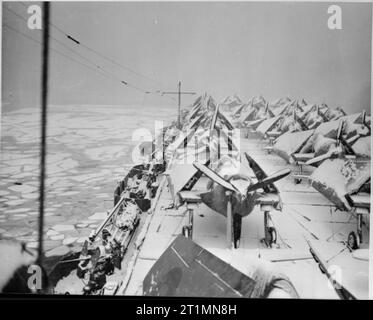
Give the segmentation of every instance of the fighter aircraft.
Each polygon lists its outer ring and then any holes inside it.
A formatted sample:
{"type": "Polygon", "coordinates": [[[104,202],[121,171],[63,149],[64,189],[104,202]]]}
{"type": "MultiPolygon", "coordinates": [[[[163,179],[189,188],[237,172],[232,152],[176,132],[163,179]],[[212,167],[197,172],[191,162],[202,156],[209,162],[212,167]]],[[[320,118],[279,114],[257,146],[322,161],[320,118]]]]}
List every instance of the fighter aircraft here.
{"type": "MultiPolygon", "coordinates": [[[[246,123],[249,122],[256,120],[260,120],[262,117],[267,115],[267,114],[272,111],[268,108],[268,103],[261,95],[259,98],[255,97],[252,98],[249,102],[247,107],[241,109],[240,112],[239,116],[237,120],[237,124],[240,126],[245,126],[246,123]]],[[[272,114],[271,112],[270,116],[274,116],[273,112],[272,114]]],[[[235,113],[236,118],[237,117],[238,113],[235,113]]]]}
{"type": "Polygon", "coordinates": [[[185,162],[188,157],[210,157],[212,153],[215,158],[219,158],[223,144],[220,143],[222,138],[224,140],[229,152],[234,150],[238,150],[233,141],[233,125],[228,119],[220,110],[220,105],[215,102],[212,97],[205,94],[197,101],[202,111],[191,118],[190,122],[185,124],[177,137],[172,144],[169,145],[166,151],[166,158],[169,159],[172,155],[180,162],[185,162]]]}
{"type": "Polygon", "coordinates": [[[276,105],[272,105],[267,102],[265,106],[258,109],[252,118],[253,120],[245,122],[246,127],[260,132],[264,135],[263,130],[268,131],[276,128],[271,136],[276,137],[289,130],[298,130],[305,130],[305,125],[300,123],[302,121],[298,115],[303,111],[302,106],[306,103],[303,98],[301,102],[297,100],[290,100],[286,99],[281,101],[282,103],[280,106],[276,105]]]}
{"type": "Polygon", "coordinates": [[[317,166],[323,161],[329,158],[334,157],[345,154],[348,155],[353,155],[354,153],[353,149],[352,149],[350,144],[345,140],[342,134],[343,132],[344,121],[342,119],[339,124],[338,130],[335,139],[326,137],[320,134],[316,134],[312,140],[314,152],[313,158],[306,161],[305,164],[310,165],[317,166]]]}
{"type": "Polygon", "coordinates": [[[340,210],[350,212],[357,216],[357,232],[352,231],[348,236],[347,245],[353,250],[358,248],[363,241],[362,232],[363,221],[362,216],[370,214],[370,190],[371,168],[371,163],[370,159],[349,159],[341,156],[341,158],[329,159],[324,162],[314,171],[310,177],[311,185],[331,202],[340,210]]]}
{"type": "Polygon", "coordinates": [[[269,247],[276,241],[276,229],[271,225],[269,211],[273,208],[281,211],[282,207],[278,190],[273,183],[285,177],[290,173],[290,169],[283,169],[269,176],[262,169],[246,152],[245,155],[246,159],[256,178],[248,176],[243,164],[237,162],[228,157],[222,158],[218,165],[216,172],[202,163],[194,162],[193,164],[196,169],[206,175],[211,181],[208,185],[208,190],[200,194],[202,202],[212,209],[226,217],[227,217],[227,236],[233,243],[233,247],[238,248],[241,234],[242,218],[250,214],[256,205],[260,205],[264,211],[265,241],[269,247]]]}
{"type": "MultiPolygon", "coordinates": [[[[259,97],[254,97],[250,99],[247,103],[243,103],[235,108],[230,115],[234,119],[239,119],[239,123],[243,123],[245,121],[252,121],[256,117],[256,113],[258,109],[265,107],[267,103],[262,96],[259,97]]],[[[270,108],[274,115],[278,115],[291,100],[287,96],[286,98],[276,99],[278,100],[268,103],[269,110],[270,108]]]]}
{"type": "Polygon", "coordinates": [[[341,108],[343,107],[338,107],[334,109],[330,108],[329,107],[325,114],[329,121],[334,120],[336,120],[342,117],[347,115],[345,111],[341,108]]]}
{"type": "Polygon", "coordinates": [[[297,114],[297,110],[293,109],[291,115],[285,114],[287,115],[279,115],[265,120],[257,127],[256,131],[262,135],[267,138],[268,137],[274,139],[289,131],[292,132],[304,131],[310,129],[306,125],[297,114]]]}
{"type": "Polygon", "coordinates": [[[270,103],[270,107],[274,114],[276,115],[280,115],[283,110],[292,102],[292,99],[289,97],[283,97],[271,102],[270,103]]]}
{"type": "Polygon", "coordinates": [[[232,111],[231,116],[232,119],[238,119],[241,115],[241,113],[246,113],[250,110],[252,102],[251,103],[251,99],[249,102],[245,103],[242,104],[238,106],[232,111]]]}
{"type": "Polygon", "coordinates": [[[293,99],[280,111],[282,112],[277,113],[277,115],[288,116],[292,115],[294,111],[295,112],[299,113],[303,111],[303,107],[305,103],[304,99],[300,102],[297,100],[293,99]]]}
{"type": "Polygon", "coordinates": [[[304,131],[286,132],[277,138],[272,146],[266,146],[267,151],[272,152],[276,154],[285,160],[288,164],[294,163],[293,155],[299,153],[302,148],[315,131],[313,130],[306,130],[304,131]]]}
{"type": "Polygon", "coordinates": [[[237,94],[236,94],[232,96],[229,96],[225,99],[224,100],[221,104],[223,107],[227,107],[230,110],[235,107],[243,105],[243,103],[241,99],[239,98],[237,94]]]}
{"type": "Polygon", "coordinates": [[[247,129],[248,131],[252,131],[257,129],[261,123],[262,123],[266,120],[271,119],[276,116],[275,115],[269,106],[269,102],[266,102],[264,106],[262,106],[254,108],[249,117],[247,117],[245,121],[241,122],[241,127],[247,129]]]}
{"type": "MultiPolygon", "coordinates": [[[[364,111],[361,115],[361,123],[356,123],[357,120],[352,121],[347,117],[343,117],[338,120],[324,123],[317,128],[298,153],[292,154],[293,159],[298,163],[303,162],[308,165],[316,166],[320,165],[323,161],[332,157],[337,157],[343,155],[356,155],[359,149],[354,150],[354,144],[361,138],[370,136],[370,126],[366,120],[366,114],[364,111]]],[[[355,117],[357,119],[356,114],[355,117]]]]}
{"type": "MultiPolygon", "coordinates": [[[[328,117],[325,115],[330,111],[329,107],[325,104],[318,105],[315,104],[304,107],[304,111],[300,116],[301,118],[307,126],[308,128],[313,129],[317,128],[320,124],[321,124],[329,121],[333,119],[328,117]]],[[[336,116],[333,120],[336,120],[336,116]]]]}

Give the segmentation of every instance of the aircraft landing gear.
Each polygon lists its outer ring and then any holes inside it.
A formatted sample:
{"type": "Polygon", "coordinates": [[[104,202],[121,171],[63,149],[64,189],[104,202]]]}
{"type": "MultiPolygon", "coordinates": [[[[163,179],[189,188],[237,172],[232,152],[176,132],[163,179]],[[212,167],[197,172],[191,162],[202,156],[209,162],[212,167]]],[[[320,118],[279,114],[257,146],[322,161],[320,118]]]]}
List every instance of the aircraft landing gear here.
{"type": "Polygon", "coordinates": [[[227,200],[227,220],[226,218],[227,224],[227,240],[228,248],[232,248],[236,249],[239,247],[240,243],[241,232],[242,222],[242,216],[238,214],[235,214],[232,209],[232,194],[231,190],[226,192],[227,200]]]}
{"type": "Polygon", "coordinates": [[[354,250],[358,249],[363,241],[362,229],[363,223],[363,214],[367,214],[370,212],[365,208],[356,208],[357,220],[357,232],[351,231],[348,236],[347,239],[347,246],[352,250],[354,250]]]}
{"type": "Polygon", "coordinates": [[[295,174],[293,174],[294,183],[297,184],[301,184],[303,180],[307,178],[306,175],[303,170],[303,163],[299,162],[297,162],[297,164],[299,167],[299,172],[295,174]]]}
{"type": "Polygon", "coordinates": [[[191,238],[192,236],[192,228],[189,226],[183,226],[182,231],[182,235],[187,238],[191,238]]]}
{"type": "Polygon", "coordinates": [[[187,209],[188,215],[188,224],[184,226],[183,226],[182,230],[182,234],[186,237],[192,239],[193,235],[193,218],[194,210],[190,208],[187,209]]]}
{"type": "Polygon", "coordinates": [[[194,210],[198,205],[201,201],[201,198],[196,194],[190,191],[181,191],[177,194],[180,198],[180,202],[186,205],[186,213],[188,216],[188,221],[186,225],[182,227],[182,235],[183,235],[188,238],[192,239],[193,237],[193,223],[194,210]]]}
{"type": "Polygon", "coordinates": [[[347,240],[347,244],[350,249],[355,250],[359,248],[359,243],[360,245],[358,238],[359,238],[354,231],[353,231],[349,233],[347,240]]]}
{"type": "Polygon", "coordinates": [[[264,211],[264,236],[265,234],[264,242],[265,242],[267,246],[271,248],[273,244],[276,244],[277,240],[277,232],[271,220],[269,211],[264,211]]]}
{"type": "Polygon", "coordinates": [[[277,233],[275,228],[273,227],[270,227],[266,228],[266,236],[265,241],[269,247],[272,247],[272,244],[275,244],[277,241],[277,233]]]}
{"type": "Polygon", "coordinates": [[[239,247],[240,243],[241,234],[242,222],[242,216],[238,214],[234,214],[233,219],[233,246],[236,250],[239,247]]]}

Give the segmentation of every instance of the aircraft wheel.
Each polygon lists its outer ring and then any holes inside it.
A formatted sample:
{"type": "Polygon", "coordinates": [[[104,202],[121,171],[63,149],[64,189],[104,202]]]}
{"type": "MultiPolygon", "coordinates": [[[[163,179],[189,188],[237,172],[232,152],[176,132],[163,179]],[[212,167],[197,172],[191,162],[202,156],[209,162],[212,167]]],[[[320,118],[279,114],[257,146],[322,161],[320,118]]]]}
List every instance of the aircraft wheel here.
{"type": "Polygon", "coordinates": [[[266,237],[265,239],[268,246],[271,247],[272,245],[272,244],[276,243],[277,239],[277,233],[275,228],[273,227],[267,227],[266,230],[266,237]]]}
{"type": "Polygon", "coordinates": [[[233,242],[233,248],[237,249],[239,247],[240,243],[241,234],[242,224],[242,216],[235,214],[233,217],[233,230],[232,234],[233,242]]]}
{"type": "Polygon", "coordinates": [[[235,249],[239,248],[240,244],[240,240],[238,240],[240,239],[236,240],[233,242],[233,246],[235,249]]]}
{"type": "Polygon", "coordinates": [[[347,241],[348,246],[353,250],[354,250],[358,249],[359,245],[358,237],[354,231],[353,231],[349,233],[347,241]]]}
{"type": "Polygon", "coordinates": [[[277,233],[275,228],[274,227],[270,227],[270,230],[269,230],[271,237],[271,243],[276,243],[277,241],[277,233]]]}
{"type": "Polygon", "coordinates": [[[187,226],[183,226],[182,231],[182,235],[187,238],[190,238],[190,233],[191,235],[190,228],[187,226]]]}
{"type": "Polygon", "coordinates": [[[297,178],[295,178],[294,181],[295,184],[301,184],[302,180],[303,179],[297,178]]]}

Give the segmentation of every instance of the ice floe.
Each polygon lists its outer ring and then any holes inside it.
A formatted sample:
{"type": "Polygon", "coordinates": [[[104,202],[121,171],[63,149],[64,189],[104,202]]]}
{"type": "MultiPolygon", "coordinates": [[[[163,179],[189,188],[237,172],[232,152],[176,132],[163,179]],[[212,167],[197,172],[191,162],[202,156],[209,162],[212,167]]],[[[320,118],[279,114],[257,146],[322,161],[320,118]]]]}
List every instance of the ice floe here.
{"type": "Polygon", "coordinates": [[[78,238],[76,237],[69,237],[65,239],[64,239],[62,243],[64,244],[62,245],[70,245],[74,243],[78,238]]]}
{"type": "Polygon", "coordinates": [[[14,185],[7,188],[9,189],[16,192],[25,193],[31,193],[36,191],[37,189],[37,188],[24,184],[20,185],[14,185]]]}
{"type": "MultiPolygon", "coordinates": [[[[62,241],[49,238],[58,239],[64,237],[65,244],[77,238],[69,245],[79,247],[99,221],[107,217],[106,212],[98,212],[87,218],[89,212],[111,209],[104,200],[112,198],[112,192],[115,185],[115,179],[123,178],[126,172],[123,164],[128,163],[131,167],[131,136],[139,121],[133,121],[133,116],[138,117],[139,112],[130,108],[107,106],[53,106],[53,110],[49,111],[47,162],[45,226],[46,237],[43,245],[46,251],[56,248],[52,255],[66,253],[68,248],[61,245],[62,241]]],[[[2,128],[2,149],[0,155],[0,213],[1,237],[31,239],[30,233],[36,232],[33,237],[37,236],[36,221],[38,214],[40,151],[39,147],[40,131],[40,114],[37,108],[20,108],[2,114],[1,122],[2,128]],[[24,228],[26,223],[30,228],[24,228]]],[[[154,114],[147,116],[145,112],[140,124],[153,130],[154,114]]],[[[165,121],[174,116],[166,109],[163,113],[158,112],[156,116],[162,116],[165,121]]],[[[28,246],[37,248],[37,242],[29,240],[28,246]]]]}
{"type": "Polygon", "coordinates": [[[46,234],[48,236],[53,236],[61,234],[60,233],[56,231],[51,229],[52,230],[48,230],[46,234]]]}
{"type": "Polygon", "coordinates": [[[89,217],[88,218],[88,219],[93,220],[102,220],[106,218],[107,216],[107,212],[99,212],[95,213],[89,217]]]}
{"type": "Polygon", "coordinates": [[[57,256],[62,256],[70,252],[70,250],[67,246],[63,245],[61,246],[60,246],[51,250],[47,251],[46,256],[46,257],[57,256]]]}
{"type": "Polygon", "coordinates": [[[22,213],[29,211],[30,211],[30,208],[16,208],[18,209],[7,210],[6,212],[7,214],[22,213]]]}
{"type": "Polygon", "coordinates": [[[8,206],[15,206],[23,204],[27,201],[23,199],[19,199],[17,200],[12,200],[5,202],[8,206]]]}
{"type": "Polygon", "coordinates": [[[50,236],[50,239],[53,240],[62,240],[66,237],[62,234],[57,234],[59,235],[50,236]]]}
{"type": "Polygon", "coordinates": [[[73,230],[76,228],[72,225],[66,225],[58,224],[60,225],[56,225],[52,227],[52,229],[58,232],[69,231],[69,230],[73,230]]]}

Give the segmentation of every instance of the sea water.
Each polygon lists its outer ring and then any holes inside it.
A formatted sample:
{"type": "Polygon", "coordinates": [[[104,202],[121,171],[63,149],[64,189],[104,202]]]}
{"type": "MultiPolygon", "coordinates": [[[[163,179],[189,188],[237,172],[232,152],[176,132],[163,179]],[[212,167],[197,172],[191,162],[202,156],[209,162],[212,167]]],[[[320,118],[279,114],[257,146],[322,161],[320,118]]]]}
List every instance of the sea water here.
{"type": "MultiPolygon", "coordinates": [[[[133,165],[132,152],[138,141],[134,141],[135,133],[142,129],[154,136],[155,127],[162,121],[166,125],[177,118],[177,107],[127,106],[90,106],[75,105],[71,106],[48,106],[47,137],[45,224],[44,249],[48,255],[63,254],[74,248],[78,248],[90,233],[102,220],[106,213],[113,205],[113,194],[117,181],[123,178],[133,165]]],[[[38,214],[39,206],[40,142],[40,108],[21,108],[13,111],[3,111],[1,117],[0,174],[0,238],[9,238],[27,242],[29,247],[37,247],[38,214]]]]}

